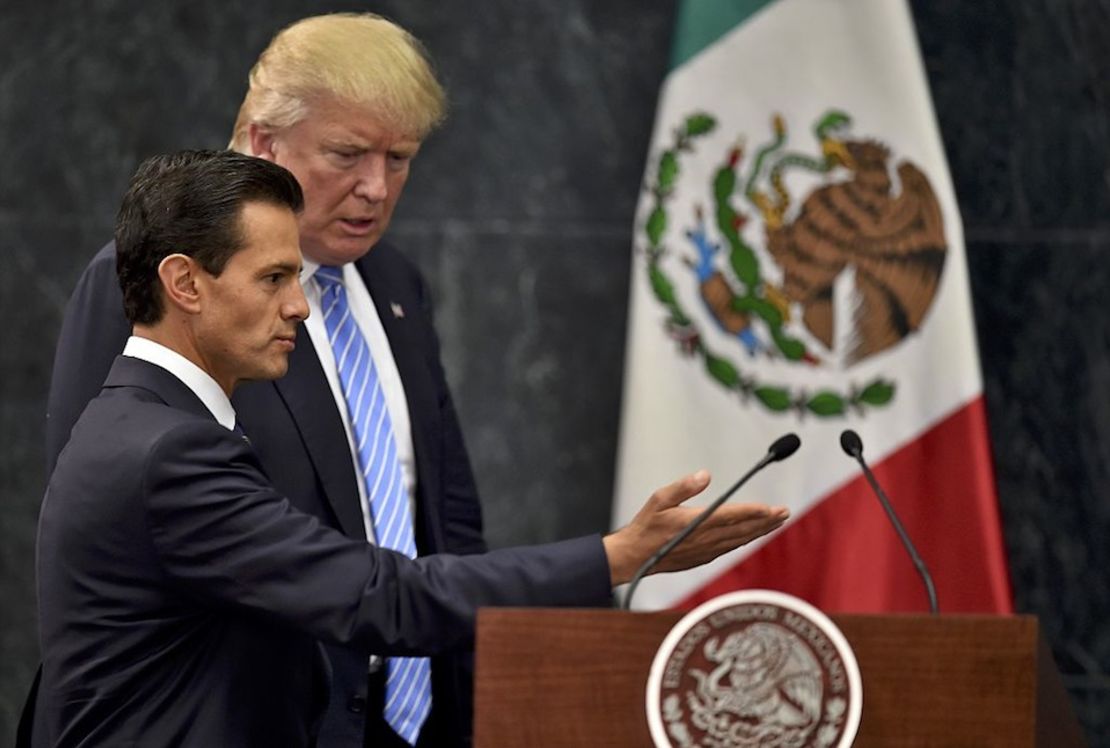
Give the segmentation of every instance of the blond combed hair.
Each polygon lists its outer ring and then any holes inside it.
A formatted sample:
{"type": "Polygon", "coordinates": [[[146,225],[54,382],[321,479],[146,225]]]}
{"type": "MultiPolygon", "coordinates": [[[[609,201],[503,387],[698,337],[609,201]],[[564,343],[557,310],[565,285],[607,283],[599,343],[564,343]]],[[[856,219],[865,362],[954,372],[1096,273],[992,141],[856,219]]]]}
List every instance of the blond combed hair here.
{"type": "Polygon", "coordinates": [[[249,128],[252,123],[275,131],[290,127],[306,117],[313,98],[330,95],[366,108],[380,123],[407,137],[421,140],[443,120],[446,106],[444,90],[437,79],[423,45],[407,31],[381,16],[369,13],[338,13],[305,18],[281,30],[271,41],[251,70],[248,90],[235,124],[230,149],[249,153],[249,128]]]}

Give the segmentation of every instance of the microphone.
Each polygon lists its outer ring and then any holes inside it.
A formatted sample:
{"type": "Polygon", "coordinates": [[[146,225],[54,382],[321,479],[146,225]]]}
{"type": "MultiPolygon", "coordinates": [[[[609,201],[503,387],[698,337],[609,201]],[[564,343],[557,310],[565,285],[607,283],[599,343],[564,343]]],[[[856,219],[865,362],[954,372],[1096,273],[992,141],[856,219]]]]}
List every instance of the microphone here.
{"type": "Polygon", "coordinates": [[[863,446],[859,434],[848,428],[840,435],[840,443],[844,452],[858,462],[864,474],[894,527],[924,583],[929,601],[930,610],[933,615],[939,614],[937,598],[933,581],[925,565],[903,527],[886,495],[863,458],[863,446]]]}
{"type": "Polygon", "coordinates": [[[769,464],[783,460],[792,455],[799,447],[801,442],[798,436],[791,432],[780,437],[770,446],[766,455],[730,488],[715,500],[687,526],[655,552],[636,572],[630,581],[621,609],[628,610],[635,590],[641,579],[665,557],[669,552],[686,538],[743,485],[753,476],[769,464]]]}

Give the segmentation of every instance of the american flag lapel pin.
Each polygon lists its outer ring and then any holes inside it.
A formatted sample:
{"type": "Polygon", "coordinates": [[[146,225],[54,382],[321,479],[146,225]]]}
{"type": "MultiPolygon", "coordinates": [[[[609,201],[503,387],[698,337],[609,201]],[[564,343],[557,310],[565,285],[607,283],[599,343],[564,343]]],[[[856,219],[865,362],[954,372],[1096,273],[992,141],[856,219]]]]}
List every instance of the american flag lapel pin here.
{"type": "Polygon", "coordinates": [[[400,303],[394,302],[390,302],[390,306],[394,317],[398,319],[403,319],[405,315],[403,308],[400,303]]]}

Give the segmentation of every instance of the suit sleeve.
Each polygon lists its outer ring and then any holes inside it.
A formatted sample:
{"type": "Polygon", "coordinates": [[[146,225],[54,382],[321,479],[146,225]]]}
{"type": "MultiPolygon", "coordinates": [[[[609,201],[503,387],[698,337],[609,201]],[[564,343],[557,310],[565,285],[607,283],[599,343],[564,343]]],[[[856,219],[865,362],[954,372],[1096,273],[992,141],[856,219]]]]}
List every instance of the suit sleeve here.
{"type": "Polygon", "coordinates": [[[100,251],[82,274],[66,307],[55,353],[46,412],[46,443],[47,477],[53,472],[58,456],[68,441],[72,428],[90,400],[98,394],[116,356],[122,351],[132,328],[124,315],[122,296],[116,275],[114,244],[109,244],[100,251]]]}
{"type": "Polygon", "coordinates": [[[584,606],[609,604],[611,593],[607,562],[599,536],[470,556],[434,555],[413,560],[395,552],[349,539],[294,508],[267,483],[249,446],[216,424],[192,422],[177,426],[155,443],[144,468],[144,495],[151,536],[165,572],[203,605],[243,607],[326,640],[384,654],[440,654],[472,645],[477,608],[484,606],[584,606]]]}

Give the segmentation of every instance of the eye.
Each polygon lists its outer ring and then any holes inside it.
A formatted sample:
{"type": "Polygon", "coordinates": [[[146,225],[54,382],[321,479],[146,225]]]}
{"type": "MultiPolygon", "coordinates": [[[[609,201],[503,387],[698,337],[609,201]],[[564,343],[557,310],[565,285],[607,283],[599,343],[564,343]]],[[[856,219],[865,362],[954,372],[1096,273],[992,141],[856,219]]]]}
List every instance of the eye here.
{"type": "Polygon", "coordinates": [[[341,166],[352,166],[357,162],[361,155],[362,151],[343,148],[334,148],[329,151],[329,157],[336,163],[341,166]]]}
{"type": "Polygon", "coordinates": [[[400,169],[407,168],[413,157],[413,154],[406,152],[391,151],[388,155],[389,166],[394,169],[400,169]]]}

